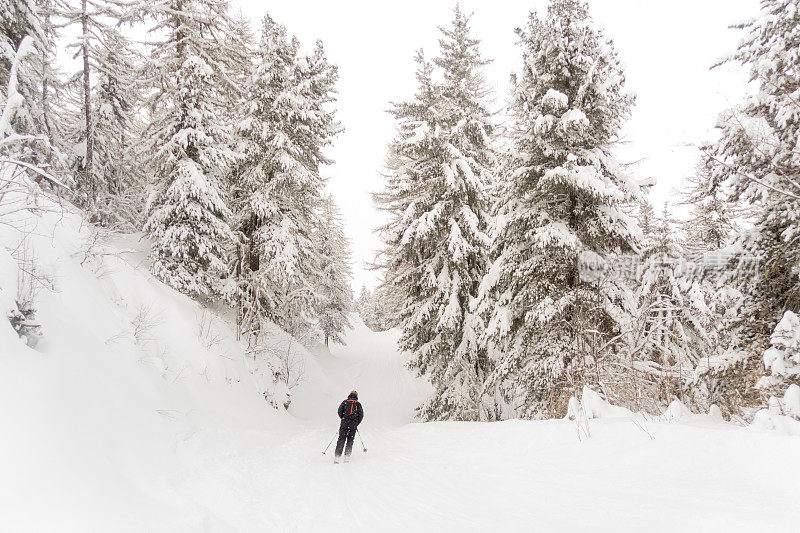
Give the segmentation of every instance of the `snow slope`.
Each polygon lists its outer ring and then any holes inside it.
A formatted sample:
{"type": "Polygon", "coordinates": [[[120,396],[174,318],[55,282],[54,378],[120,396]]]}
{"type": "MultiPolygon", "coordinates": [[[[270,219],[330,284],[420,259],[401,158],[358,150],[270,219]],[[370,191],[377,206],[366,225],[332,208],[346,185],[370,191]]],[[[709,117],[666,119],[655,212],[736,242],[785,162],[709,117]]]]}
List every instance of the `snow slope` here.
{"type": "Polygon", "coordinates": [[[413,377],[405,367],[406,357],[397,350],[398,330],[378,333],[370,331],[357,314],[350,317],[353,328],[345,334],[345,345],[332,345],[329,352],[322,350],[317,355],[317,360],[330,383],[330,388],[320,387],[318,382],[309,380],[295,393],[290,412],[300,418],[325,423],[335,429],[339,423],[335,412],[339,404],[351,390],[357,390],[371,426],[383,427],[400,425],[412,421],[415,409],[424,399],[431,389],[426,383],[413,377]]]}
{"type": "Polygon", "coordinates": [[[318,453],[328,435],[323,429],[309,429],[279,443],[254,436],[248,449],[230,449],[231,433],[199,433],[182,450],[194,473],[184,488],[219,519],[219,531],[609,531],[728,531],[795,532],[800,515],[798,493],[797,440],[715,425],[652,424],[651,439],[628,420],[604,420],[592,426],[594,436],[587,442],[580,442],[570,424],[561,421],[541,422],[510,421],[489,425],[462,423],[413,424],[377,432],[366,423],[363,434],[369,447],[366,455],[356,448],[351,464],[335,465],[318,453]]]}
{"type": "Polygon", "coordinates": [[[280,531],[722,531],[795,531],[800,517],[797,452],[800,448],[800,438],[733,426],[708,415],[691,415],[675,403],[660,419],[648,419],[611,406],[601,406],[598,397],[584,399],[592,420],[512,421],[491,424],[469,423],[410,423],[416,403],[427,393],[427,387],[410,377],[401,364],[405,358],[393,347],[397,332],[373,334],[355,317],[355,329],[347,336],[348,346],[336,348],[322,364],[340,394],[329,398],[304,390],[313,399],[294,413],[310,421],[284,441],[253,435],[252,448],[222,454],[231,433],[199,433],[183,451],[195,474],[186,486],[232,531],[256,531],[263,528],[280,531]],[[367,415],[360,431],[369,450],[364,454],[357,439],[352,463],[333,466],[330,455],[319,454],[337,423],[333,411],[350,388],[357,388],[367,415]],[[218,500],[220,492],[247,495],[248,503],[218,500]]]}
{"type": "MultiPolygon", "coordinates": [[[[598,419],[494,423],[413,423],[414,409],[430,389],[408,373],[396,345],[397,332],[372,333],[356,317],[346,345],[313,355],[301,350],[307,380],[295,390],[289,413],[274,411],[263,398],[266,376],[253,374],[222,308],[213,313],[158,282],[148,273],[143,244],[134,239],[102,239],[75,214],[55,212],[27,221],[26,245],[39,271],[51,277],[54,288],[40,290],[36,299],[44,335],[36,350],[25,346],[5,320],[0,320],[0,531],[160,532],[311,531],[796,531],[800,518],[800,437],[721,423],[713,417],[687,415],[676,405],[663,420],[634,419],[623,411],[586,406],[598,419]],[[337,428],[336,406],[354,388],[358,390],[367,415],[361,429],[368,453],[357,442],[351,464],[335,466],[321,451],[337,428]]],[[[0,228],[0,307],[11,307],[18,281],[17,261],[9,250],[20,250],[20,231],[0,228]]]]}

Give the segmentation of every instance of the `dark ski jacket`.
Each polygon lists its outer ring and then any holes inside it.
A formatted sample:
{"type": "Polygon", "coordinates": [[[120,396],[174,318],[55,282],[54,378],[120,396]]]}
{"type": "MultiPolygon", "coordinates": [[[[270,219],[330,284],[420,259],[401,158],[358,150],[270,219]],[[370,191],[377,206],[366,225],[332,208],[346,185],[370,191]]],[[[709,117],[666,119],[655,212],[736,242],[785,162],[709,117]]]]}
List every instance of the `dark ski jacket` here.
{"type": "Polygon", "coordinates": [[[351,395],[341,403],[338,409],[338,414],[341,420],[341,427],[356,428],[362,421],[364,414],[362,406],[355,396],[351,395]]]}

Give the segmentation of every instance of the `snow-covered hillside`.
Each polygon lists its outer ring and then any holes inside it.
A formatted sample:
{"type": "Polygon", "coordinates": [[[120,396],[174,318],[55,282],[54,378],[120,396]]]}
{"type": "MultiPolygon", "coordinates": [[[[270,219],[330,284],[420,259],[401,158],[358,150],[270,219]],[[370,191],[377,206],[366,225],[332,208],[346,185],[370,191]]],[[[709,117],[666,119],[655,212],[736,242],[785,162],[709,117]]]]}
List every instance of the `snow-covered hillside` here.
{"type": "Polygon", "coordinates": [[[14,304],[22,249],[53,286],[39,288],[35,300],[43,335],[35,349],[27,346],[4,319],[0,325],[0,530],[7,531],[538,531],[619,530],[795,531],[800,515],[799,437],[723,423],[711,416],[682,415],[677,406],[666,419],[648,420],[622,412],[593,411],[616,416],[593,419],[492,423],[412,423],[415,408],[431,390],[405,370],[405,356],[396,350],[397,332],[373,333],[355,315],[344,345],[312,355],[301,350],[306,380],[295,391],[288,413],[274,410],[263,397],[262,377],[253,375],[222,308],[212,313],[155,280],[148,272],[137,238],[104,240],[76,214],[53,212],[29,221],[23,247],[20,231],[3,229],[0,256],[0,296],[4,310],[14,304]],[[358,389],[367,414],[361,432],[369,451],[364,453],[358,440],[352,464],[336,466],[320,452],[337,427],[335,408],[352,388],[358,389]]]}
{"type": "MultiPolygon", "coordinates": [[[[0,321],[0,453],[2,530],[77,530],[86,531],[203,529],[204,513],[177,487],[186,474],[179,453],[181,443],[199,431],[224,430],[275,432],[292,418],[271,408],[262,395],[261,376],[253,374],[227,320],[152,278],[142,252],[148,243],[108,238],[82,222],[80,216],[44,201],[49,212],[40,217],[25,218],[0,232],[0,304],[6,316],[20,293],[32,292],[42,335],[34,349],[26,346],[6,320],[0,321]],[[31,273],[18,275],[18,266],[31,273]]],[[[310,375],[318,375],[308,353],[296,347],[310,375]]]]}

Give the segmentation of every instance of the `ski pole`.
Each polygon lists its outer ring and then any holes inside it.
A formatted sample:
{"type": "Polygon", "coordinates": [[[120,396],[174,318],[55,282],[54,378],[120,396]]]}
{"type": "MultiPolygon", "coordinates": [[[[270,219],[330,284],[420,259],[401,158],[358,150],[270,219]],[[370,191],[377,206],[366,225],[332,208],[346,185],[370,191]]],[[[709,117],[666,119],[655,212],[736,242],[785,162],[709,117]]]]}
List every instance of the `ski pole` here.
{"type": "Polygon", "coordinates": [[[324,456],[332,443],[338,432],[339,431],[335,432],[334,433],[325,449],[322,453],[324,456]]]}
{"type": "Polygon", "coordinates": [[[360,433],[357,429],[357,433],[362,444],[363,450],[365,452],[367,452],[367,449],[362,438],[360,433]]]}

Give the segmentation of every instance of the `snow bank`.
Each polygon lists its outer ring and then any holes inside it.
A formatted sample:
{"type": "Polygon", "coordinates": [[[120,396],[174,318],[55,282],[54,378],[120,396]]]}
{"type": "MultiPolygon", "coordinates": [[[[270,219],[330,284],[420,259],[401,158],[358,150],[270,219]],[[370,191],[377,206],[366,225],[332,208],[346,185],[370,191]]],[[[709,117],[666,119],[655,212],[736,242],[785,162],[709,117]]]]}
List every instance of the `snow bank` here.
{"type": "Polygon", "coordinates": [[[580,419],[584,417],[591,419],[631,417],[633,413],[629,410],[621,407],[615,406],[602,399],[599,394],[594,391],[587,386],[583,386],[582,397],[580,401],[573,397],[569,400],[567,418],[571,420],[580,419]]]}
{"type": "Polygon", "coordinates": [[[773,413],[768,409],[762,409],[757,412],[750,427],[757,430],[768,431],[773,431],[783,435],[792,436],[800,436],[800,421],[794,419],[788,416],[773,413]]]}
{"type": "MultiPolygon", "coordinates": [[[[595,419],[607,418],[612,420],[621,418],[632,419],[636,418],[637,414],[626,408],[616,406],[602,399],[598,393],[584,385],[581,401],[573,397],[569,401],[566,419],[572,420],[595,419]]],[[[678,400],[673,400],[660,416],[653,419],[667,423],[680,422],[693,424],[700,423],[704,425],[725,424],[722,413],[717,405],[711,405],[708,414],[693,413],[685,404],[678,400]]]]}
{"type": "Polygon", "coordinates": [[[764,430],[775,431],[785,435],[800,436],[800,386],[793,384],[787,388],[782,398],[771,397],[769,401],[769,408],[762,409],[757,412],[751,425],[752,428],[764,430]]]}
{"type": "Polygon", "coordinates": [[[800,386],[793,384],[787,388],[783,398],[782,405],[783,410],[789,415],[800,420],[800,386]]]}
{"type": "Polygon", "coordinates": [[[177,489],[185,473],[176,450],[196,432],[210,428],[269,429],[277,435],[292,419],[269,407],[222,310],[206,309],[154,279],[148,272],[144,242],[104,236],[83,222],[78,214],[41,198],[46,210],[40,217],[22,217],[11,226],[0,225],[0,378],[0,468],[1,530],[16,530],[174,531],[203,529],[209,518],[177,489]],[[5,317],[15,308],[19,290],[31,292],[42,334],[35,350],[19,337],[5,317]],[[18,266],[24,259],[38,280],[23,284],[18,266]]]}

